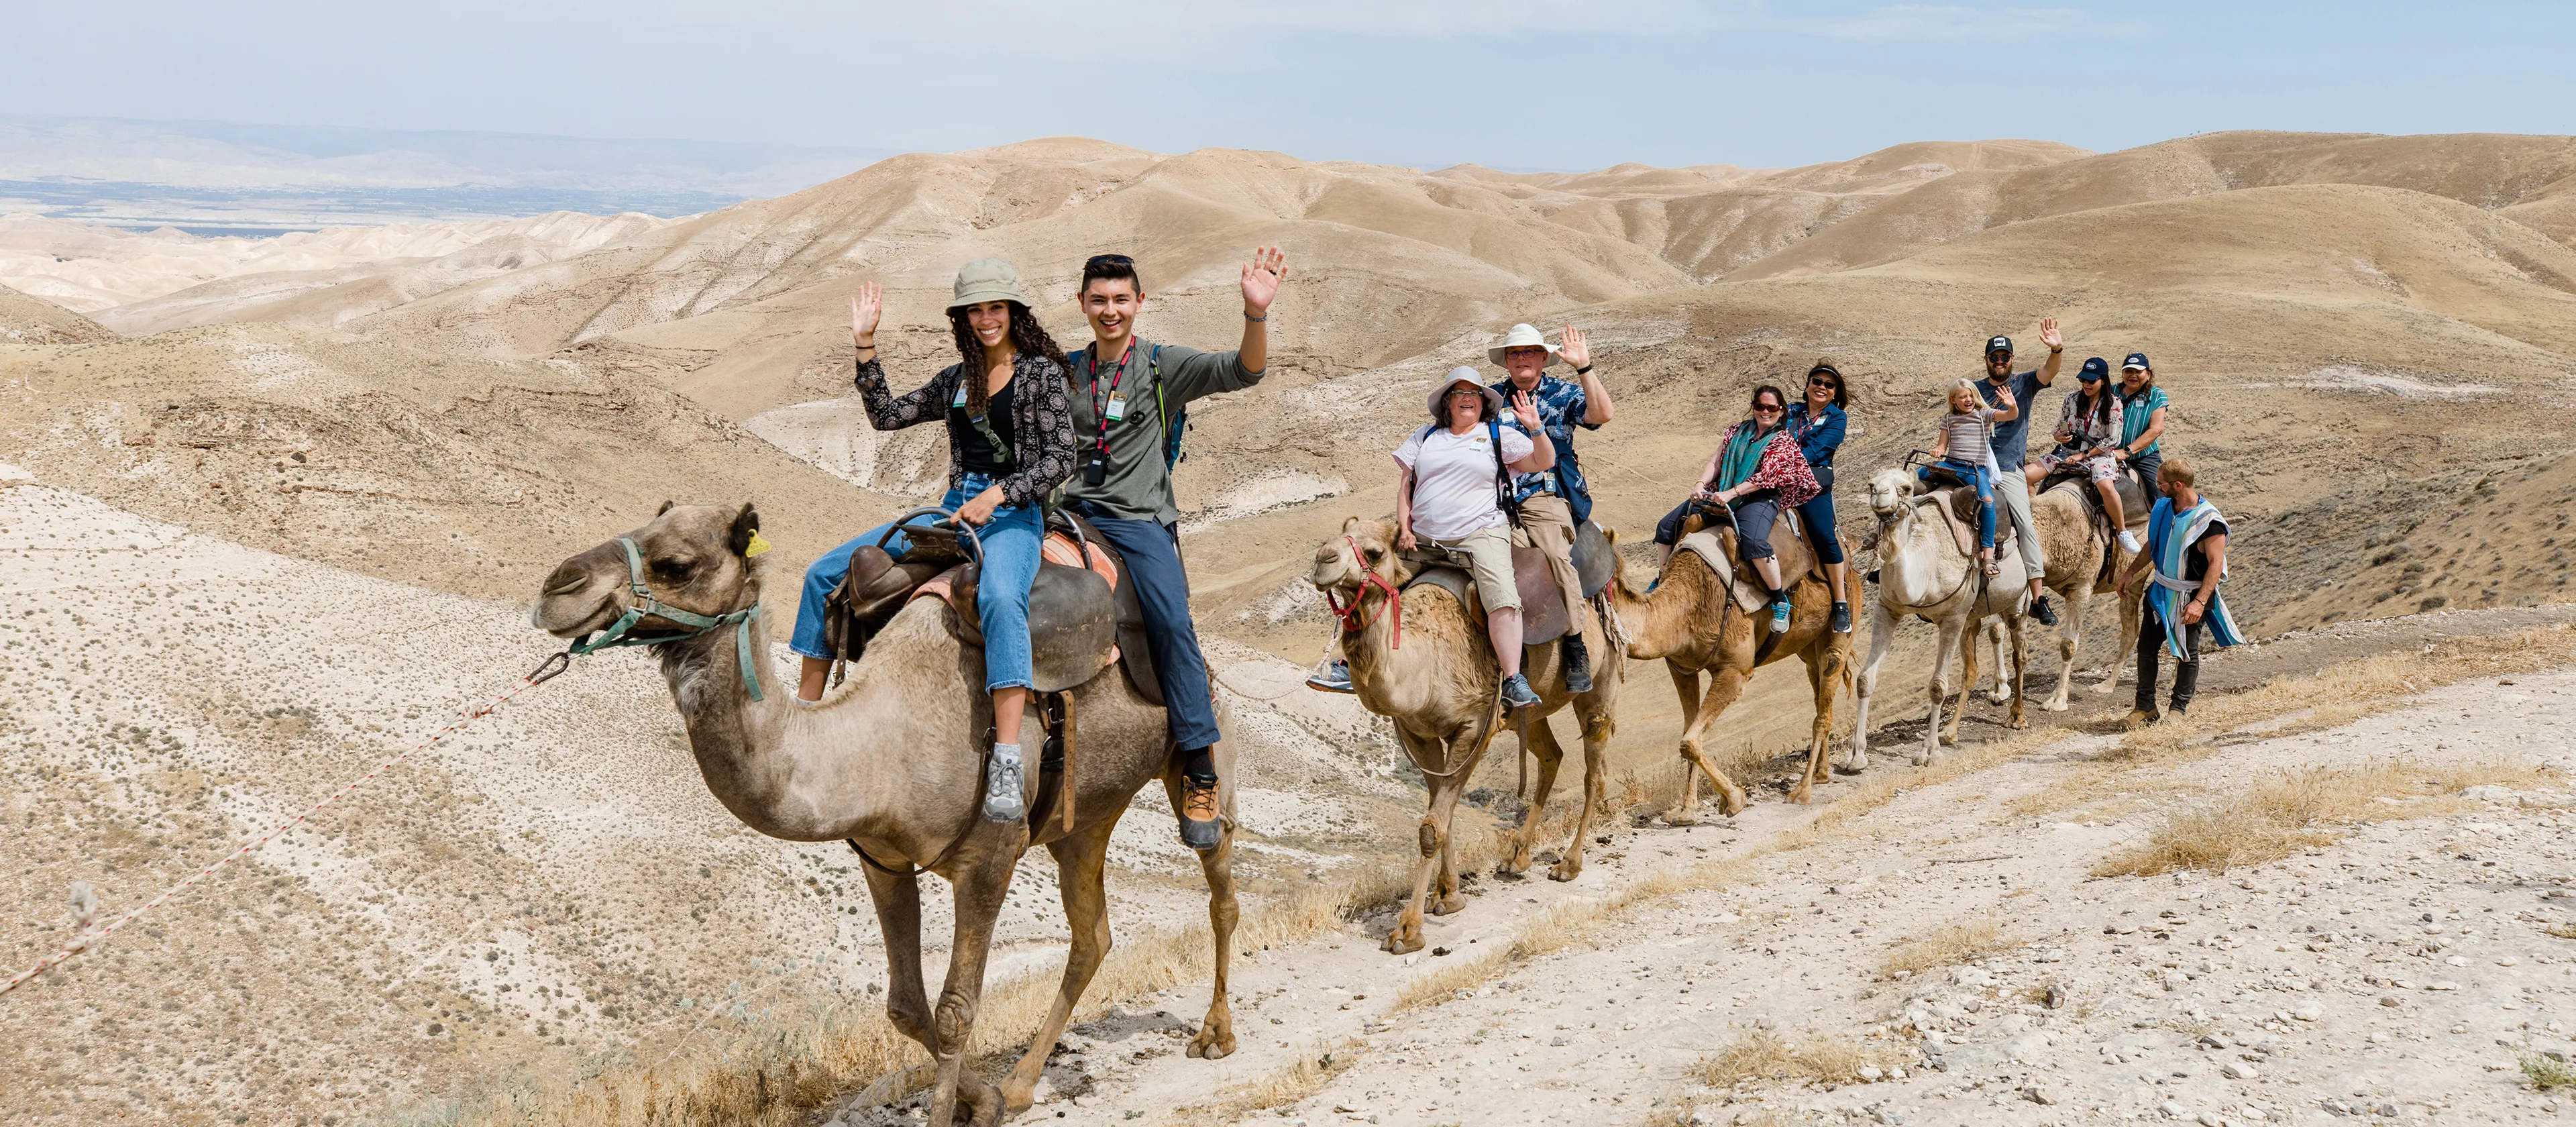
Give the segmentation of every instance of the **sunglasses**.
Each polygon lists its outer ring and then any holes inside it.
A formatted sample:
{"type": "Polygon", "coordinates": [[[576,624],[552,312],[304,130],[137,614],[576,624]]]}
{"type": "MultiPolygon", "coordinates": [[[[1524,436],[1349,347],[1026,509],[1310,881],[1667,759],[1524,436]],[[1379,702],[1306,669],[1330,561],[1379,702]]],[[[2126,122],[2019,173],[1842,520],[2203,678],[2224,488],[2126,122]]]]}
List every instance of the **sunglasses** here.
{"type": "Polygon", "coordinates": [[[1760,403],[1752,407],[1753,413],[1778,412],[1785,410],[1780,405],[1769,403],[1760,403]]]}
{"type": "Polygon", "coordinates": [[[1841,386],[1839,380],[1826,376],[1810,376],[1807,382],[1809,386],[1818,386],[1838,390],[1841,386]]]}

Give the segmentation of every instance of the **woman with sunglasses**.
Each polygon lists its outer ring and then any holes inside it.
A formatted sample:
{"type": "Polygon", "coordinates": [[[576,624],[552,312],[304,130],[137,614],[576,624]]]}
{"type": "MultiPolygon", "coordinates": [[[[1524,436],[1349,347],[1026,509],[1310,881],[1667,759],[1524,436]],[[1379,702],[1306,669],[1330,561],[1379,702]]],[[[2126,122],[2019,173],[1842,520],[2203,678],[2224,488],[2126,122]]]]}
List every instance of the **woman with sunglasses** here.
{"type": "Polygon", "coordinates": [[[1853,624],[1847,592],[1848,566],[1836,530],[1833,490],[1833,458],[1847,431],[1845,381],[1831,357],[1819,357],[1807,374],[1804,400],[1788,408],[1784,424],[1803,455],[1819,486],[1815,497],[1797,507],[1819,561],[1824,565],[1832,595],[1831,631],[1849,634],[1853,624]]]}
{"type": "Polygon", "coordinates": [[[1792,609],[1769,538],[1781,508],[1801,506],[1816,496],[1820,487],[1797,443],[1784,424],[1788,399],[1779,387],[1766,384],[1754,389],[1748,418],[1729,429],[1704,469],[1692,497],[1662,519],[1656,533],[1659,563],[1668,561],[1684,518],[1697,508],[1712,502],[1731,506],[1738,535],[1739,554],[1761,578],[1771,598],[1771,631],[1786,632],[1792,609]]]}

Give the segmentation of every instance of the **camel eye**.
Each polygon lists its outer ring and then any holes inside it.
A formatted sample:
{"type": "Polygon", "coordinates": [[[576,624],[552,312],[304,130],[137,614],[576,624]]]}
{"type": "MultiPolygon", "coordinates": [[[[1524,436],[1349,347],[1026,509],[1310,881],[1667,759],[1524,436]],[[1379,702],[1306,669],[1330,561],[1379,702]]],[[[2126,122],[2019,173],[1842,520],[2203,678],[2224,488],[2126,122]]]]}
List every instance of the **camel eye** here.
{"type": "Polygon", "coordinates": [[[1383,558],[1384,554],[1384,549],[1373,546],[1365,550],[1365,554],[1368,560],[1375,562],[1383,558]]]}
{"type": "Polygon", "coordinates": [[[684,582],[695,569],[695,562],[687,560],[655,560],[649,566],[656,577],[671,582],[684,582]]]}

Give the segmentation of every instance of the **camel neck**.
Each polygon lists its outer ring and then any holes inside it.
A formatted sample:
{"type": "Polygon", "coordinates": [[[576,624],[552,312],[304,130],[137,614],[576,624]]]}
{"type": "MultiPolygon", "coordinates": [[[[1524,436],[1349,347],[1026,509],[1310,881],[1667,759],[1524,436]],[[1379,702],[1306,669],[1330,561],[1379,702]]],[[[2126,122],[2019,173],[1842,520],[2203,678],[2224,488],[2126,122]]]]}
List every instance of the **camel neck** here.
{"type": "Polygon", "coordinates": [[[1677,548],[1652,592],[1638,593],[1628,586],[1624,578],[1613,584],[1612,607],[1629,638],[1628,655],[1633,659],[1652,660],[1685,650],[1694,643],[1690,628],[1694,618],[1690,610],[1702,604],[1702,587],[1713,586],[1714,574],[1690,550],[1677,548]]]}
{"type": "Polygon", "coordinates": [[[1383,715],[1411,714],[1411,698],[1419,694],[1419,685],[1410,685],[1398,674],[1408,654],[1428,653],[1428,642],[1419,629],[1410,632],[1410,650],[1395,648],[1395,620],[1402,592],[1390,597],[1376,587],[1363,588],[1359,596],[1368,623],[1355,631],[1345,627],[1339,633],[1339,641],[1352,677],[1354,690],[1370,711],[1383,715]]]}
{"type": "Polygon", "coordinates": [[[792,701],[792,685],[783,684],[772,668],[766,619],[753,622],[747,637],[755,655],[751,663],[763,700],[752,701],[740,677],[737,648],[744,633],[727,628],[656,648],[662,671],[684,720],[691,751],[711,792],[734,816],[761,833],[786,840],[823,841],[864,835],[873,815],[900,808],[903,796],[886,792],[904,773],[864,770],[858,762],[876,754],[867,734],[887,729],[863,713],[882,709],[881,693],[845,692],[820,705],[792,701]]]}

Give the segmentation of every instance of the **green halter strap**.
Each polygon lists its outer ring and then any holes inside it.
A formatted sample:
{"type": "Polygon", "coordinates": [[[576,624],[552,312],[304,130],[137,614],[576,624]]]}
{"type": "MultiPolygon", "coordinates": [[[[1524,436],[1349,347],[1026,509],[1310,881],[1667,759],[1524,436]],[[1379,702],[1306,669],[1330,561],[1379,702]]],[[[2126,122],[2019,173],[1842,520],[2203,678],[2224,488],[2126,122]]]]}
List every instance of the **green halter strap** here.
{"type": "Polygon", "coordinates": [[[729,625],[736,627],[740,677],[752,702],[765,699],[755,674],[750,629],[760,612],[758,604],[719,616],[706,616],[664,604],[653,596],[644,580],[640,553],[632,537],[620,537],[617,541],[626,554],[630,575],[631,604],[622,616],[606,630],[571,643],[570,653],[585,655],[607,648],[656,645],[696,637],[729,625]],[[646,617],[659,617],[690,629],[682,634],[651,637],[627,637],[628,633],[646,617]]]}

